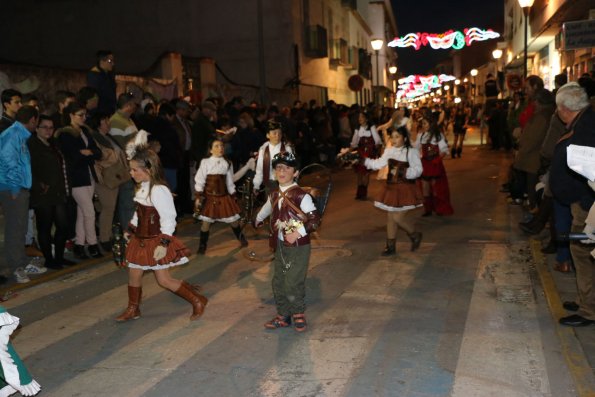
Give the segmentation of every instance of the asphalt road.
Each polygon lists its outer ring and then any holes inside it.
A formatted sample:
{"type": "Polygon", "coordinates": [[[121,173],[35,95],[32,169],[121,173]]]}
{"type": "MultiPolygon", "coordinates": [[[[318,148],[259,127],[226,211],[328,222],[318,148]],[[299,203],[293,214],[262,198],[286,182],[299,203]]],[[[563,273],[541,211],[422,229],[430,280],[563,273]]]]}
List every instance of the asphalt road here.
{"type": "MultiPolygon", "coordinates": [[[[420,217],[421,209],[414,215],[424,236],[421,248],[412,254],[406,234],[399,231],[396,258],[380,257],[385,237],[385,214],[373,207],[372,201],[355,201],[355,175],[347,169],[333,173],[335,185],[319,237],[314,243],[307,283],[308,331],[300,334],[291,329],[265,331],[262,325],[275,314],[270,284],[271,270],[268,263],[247,260],[228,227],[216,226],[206,255],[174,271],[173,275],[201,285],[210,301],[204,316],[194,323],[187,320],[192,310],[186,302],[159,287],[150,273],[145,275],[141,318],[121,325],[113,320],[126,306],[126,273],[106,261],[44,279],[38,285],[18,291],[20,296],[3,303],[10,313],[19,317],[23,328],[13,336],[13,343],[47,396],[385,396],[422,397],[445,396],[584,396],[593,391],[592,370],[573,330],[557,326],[552,306],[557,294],[556,285],[543,284],[542,276],[550,273],[547,262],[534,264],[535,244],[516,231],[522,210],[509,206],[498,188],[505,179],[510,156],[470,146],[459,160],[446,159],[455,214],[449,217],[420,217]]],[[[179,234],[194,251],[198,244],[198,226],[186,225],[179,234]]],[[[266,238],[249,230],[250,250],[265,251],[266,238]]],[[[380,191],[382,181],[372,180],[370,196],[380,191]]]]}

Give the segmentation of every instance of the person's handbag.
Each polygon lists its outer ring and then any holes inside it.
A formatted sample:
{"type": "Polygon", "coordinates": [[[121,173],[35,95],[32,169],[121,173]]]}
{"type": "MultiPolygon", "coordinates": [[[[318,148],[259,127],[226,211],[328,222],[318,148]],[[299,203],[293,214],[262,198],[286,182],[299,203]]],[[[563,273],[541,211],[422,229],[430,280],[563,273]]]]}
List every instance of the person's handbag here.
{"type": "Polygon", "coordinates": [[[125,182],[131,179],[131,178],[127,164],[119,158],[117,162],[101,170],[102,183],[108,187],[108,188],[113,189],[118,187],[125,182]]]}

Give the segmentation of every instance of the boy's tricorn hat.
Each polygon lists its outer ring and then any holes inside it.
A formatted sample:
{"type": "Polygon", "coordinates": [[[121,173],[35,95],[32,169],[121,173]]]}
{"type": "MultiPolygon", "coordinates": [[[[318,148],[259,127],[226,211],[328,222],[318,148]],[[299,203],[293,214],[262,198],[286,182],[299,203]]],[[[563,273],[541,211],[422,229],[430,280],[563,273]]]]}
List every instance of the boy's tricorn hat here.
{"type": "Polygon", "coordinates": [[[293,153],[285,151],[286,152],[281,152],[275,155],[272,160],[272,167],[274,168],[279,164],[284,164],[290,167],[292,167],[296,169],[298,168],[298,164],[296,158],[293,153]]]}
{"type": "Polygon", "coordinates": [[[273,119],[269,119],[266,123],[266,131],[267,133],[274,130],[282,130],[282,124],[279,122],[273,119]]]}

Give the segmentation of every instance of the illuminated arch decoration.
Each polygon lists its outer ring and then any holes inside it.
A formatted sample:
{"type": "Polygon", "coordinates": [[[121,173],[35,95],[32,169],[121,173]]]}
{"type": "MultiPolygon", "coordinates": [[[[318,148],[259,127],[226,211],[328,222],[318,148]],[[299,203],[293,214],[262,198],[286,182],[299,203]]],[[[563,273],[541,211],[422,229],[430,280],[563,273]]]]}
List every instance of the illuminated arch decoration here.
{"type": "Polygon", "coordinates": [[[387,45],[391,47],[398,47],[402,48],[409,47],[414,47],[417,51],[423,46],[429,45],[432,49],[462,49],[465,45],[469,46],[476,41],[483,41],[500,37],[500,34],[490,29],[485,30],[475,27],[470,28],[465,28],[463,32],[452,30],[447,31],[441,34],[431,33],[410,33],[400,38],[396,38],[387,45]]]}
{"type": "Polygon", "coordinates": [[[398,80],[398,84],[397,98],[399,99],[403,97],[409,98],[413,98],[421,96],[431,92],[434,89],[441,87],[443,83],[450,81],[456,80],[455,76],[442,74],[440,75],[410,75],[398,80]]]}

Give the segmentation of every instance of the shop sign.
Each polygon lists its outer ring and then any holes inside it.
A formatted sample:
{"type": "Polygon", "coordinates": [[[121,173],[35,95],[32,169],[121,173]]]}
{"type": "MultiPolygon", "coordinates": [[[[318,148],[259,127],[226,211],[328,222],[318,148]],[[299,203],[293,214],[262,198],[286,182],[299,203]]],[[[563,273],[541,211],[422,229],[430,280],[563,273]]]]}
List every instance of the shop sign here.
{"type": "Polygon", "coordinates": [[[595,20],[583,20],[579,21],[567,22],[563,24],[564,44],[564,49],[569,50],[592,47],[595,47],[595,20]]]}

